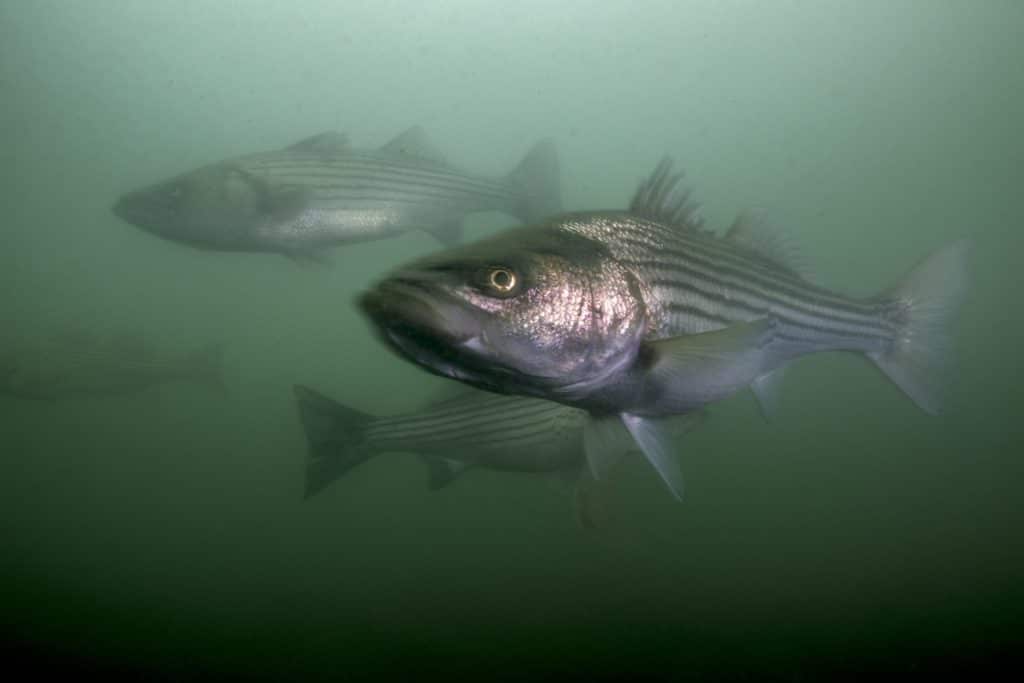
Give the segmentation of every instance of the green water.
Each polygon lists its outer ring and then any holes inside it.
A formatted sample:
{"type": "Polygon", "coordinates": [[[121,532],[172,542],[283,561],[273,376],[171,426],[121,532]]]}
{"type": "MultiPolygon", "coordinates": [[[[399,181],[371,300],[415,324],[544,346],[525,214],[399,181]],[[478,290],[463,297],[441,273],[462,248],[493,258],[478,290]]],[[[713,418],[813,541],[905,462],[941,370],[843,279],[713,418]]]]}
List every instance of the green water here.
{"type": "MultiPolygon", "coordinates": [[[[136,331],[175,349],[222,340],[227,346],[228,396],[194,385],[167,385],[137,397],[38,403],[0,397],[0,632],[9,656],[43,670],[70,667],[143,675],[304,678],[404,672],[458,679],[464,675],[649,673],[660,675],[803,679],[868,671],[976,673],[1024,645],[1024,568],[1020,276],[1024,5],[1016,2],[529,2],[13,1],[0,2],[0,170],[5,248],[0,251],[0,323],[5,333],[69,326],[136,331]],[[975,239],[974,282],[957,329],[959,368],[954,405],[941,419],[923,415],[864,360],[836,355],[803,359],[790,371],[778,420],[766,424],[747,394],[716,405],[707,424],[684,441],[688,499],[676,504],[645,462],[626,463],[610,491],[613,520],[598,534],[577,528],[570,489],[544,478],[474,471],[444,491],[429,493],[421,464],[405,453],[373,459],[311,501],[301,501],[305,443],[290,390],[299,381],[370,413],[412,411],[444,384],[382,350],[352,305],[354,295],[388,268],[439,246],[424,234],[338,249],[332,267],[302,267],[278,256],[200,252],[159,240],[117,220],[108,209],[120,192],[223,157],[279,147],[326,129],[344,130],[357,146],[377,146],[417,123],[452,160],[478,173],[504,174],[536,139],[552,136],[558,144],[567,209],[620,207],[664,153],[688,169],[710,226],[722,230],[745,205],[765,206],[795,237],[824,283],[852,294],[869,295],[890,284],[929,250],[966,235],[975,239]]],[[[470,235],[489,235],[511,219],[474,216],[470,235]]]]}

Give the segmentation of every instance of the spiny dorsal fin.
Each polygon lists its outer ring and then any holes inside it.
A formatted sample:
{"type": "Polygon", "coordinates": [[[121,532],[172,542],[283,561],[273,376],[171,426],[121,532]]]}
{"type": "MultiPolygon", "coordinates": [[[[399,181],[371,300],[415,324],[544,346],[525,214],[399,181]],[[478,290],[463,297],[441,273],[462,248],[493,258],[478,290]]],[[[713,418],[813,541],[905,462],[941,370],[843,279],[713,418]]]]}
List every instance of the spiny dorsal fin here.
{"type": "Polygon", "coordinates": [[[668,157],[664,157],[650,176],[639,185],[628,210],[634,215],[664,224],[700,231],[703,225],[703,219],[699,214],[699,204],[690,201],[691,190],[680,185],[685,173],[681,171],[677,173],[672,172],[672,160],[668,157]]]}
{"type": "Polygon", "coordinates": [[[811,279],[809,269],[801,255],[798,247],[785,231],[768,220],[767,211],[762,208],[748,208],[740,213],[726,234],[726,238],[739,245],[756,252],[766,259],[805,279],[811,279]]]}
{"type": "Polygon", "coordinates": [[[410,128],[397,136],[381,148],[382,152],[399,156],[410,159],[415,159],[442,164],[447,164],[445,156],[430,143],[423,128],[417,125],[410,128]]]}
{"type": "Polygon", "coordinates": [[[317,154],[326,156],[344,154],[350,147],[347,135],[334,131],[326,131],[301,140],[285,148],[290,151],[317,154]]]}

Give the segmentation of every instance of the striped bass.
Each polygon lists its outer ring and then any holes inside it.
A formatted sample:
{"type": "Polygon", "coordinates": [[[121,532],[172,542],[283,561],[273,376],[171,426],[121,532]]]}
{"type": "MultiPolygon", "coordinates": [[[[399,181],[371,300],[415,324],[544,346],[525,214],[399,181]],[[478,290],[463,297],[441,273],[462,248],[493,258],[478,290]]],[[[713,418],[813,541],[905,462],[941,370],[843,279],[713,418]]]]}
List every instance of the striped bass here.
{"type": "Polygon", "coordinates": [[[343,133],[323,132],[282,149],[224,160],[121,196],[112,211],[125,221],[162,238],[209,250],[280,253],[297,259],[318,259],[323,249],[345,243],[388,238],[413,229],[426,229],[447,245],[460,241],[463,217],[474,212],[501,211],[528,222],[537,221],[560,210],[559,170],[554,144],[548,140],[539,142],[510,174],[498,180],[471,175],[448,164],[430,144],[421,128],[413,127],[379,149],[363,150],[352,148],[343,133]]]}
{"type": "MultiPolygon", "coordinates": [[[[436,402],[419,411],[376,417],[335,401],[307,387],[296,384],[294,391],[308,444],[305,478],[305,498],[311,497],[363,462],[383,452],[415,452],[427,463],[430,489],[443,488],[469,468],[528,473],[556,473],[577,483],[576,503],[578,519],[583,526],[594,527],[590,480],[580,477],[584,464],[583,433],[586,411],[549,401],[468,390],[459,396],[436,402]]],[[[672,422],[673,437],[696,426],[704,414],[698,413],[672,422]]]]}
{"type": "Polygon", "coordinates": [[[678,499],[682,493],[682,476],[661,424],[667,416],[689,413],[749,385],[768,409],[782,370],[792,359],[825,350],[864,353],[922,409],[935,414],[941,407],[948,348],[947,326],[967,290],[967,242],[954,243],[920,263],[896,286],[875,297],[854,300],[813,283],[803,275],[785,241],[758,210],[743,212],[723,238],[707,230],[667,159],[639,188],[628,211],[570,213],[422,259],[399,270],[362,297],[361,304],[393,351],[431,371],[494,392],[546,398],[588,411],[583,430],[586,456],[593,470],[621,454],[624,434],[636,442],[678,499]]]}
{"type": "Polygon", "coordinates": [[[30,344],[23,343],[0,350],[0,393],[19,398],[47,400],[70,398],[133,394],[164,383],[181,381],[196,382],[213,386],[223,391],[223,344],[214,344],[183,354],[158,353],[132,335],[102,341],[78,334],[63,334],[30,344]]]}

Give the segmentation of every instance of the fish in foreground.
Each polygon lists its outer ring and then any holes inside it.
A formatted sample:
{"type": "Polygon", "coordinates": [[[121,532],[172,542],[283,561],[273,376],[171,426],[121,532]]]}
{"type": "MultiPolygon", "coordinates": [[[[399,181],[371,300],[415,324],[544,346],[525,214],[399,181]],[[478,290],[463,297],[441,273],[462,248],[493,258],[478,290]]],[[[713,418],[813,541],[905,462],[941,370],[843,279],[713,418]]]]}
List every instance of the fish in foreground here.
{"type": "Polygon", "coordinates": [[[494,179],[470,175],[450,165],[431,145],[422,129],[414,126],[379,149],[354,149],[344,134],[326,131],[282,149],[228,159],[202,167],[166,181],[124,194],[112,208],[121,219],[159,237],[208,250],[279,253],[299,260],[320,258],[324,248],[346,243],[382,239],[415,229],[426,230],[448,245],[460,242],[463,217],[474,212],[501,211],[531,223],[560,211],[559,169],[556,151],[551,140],[539,141],[507,177],[494,179]]]}
{"type": "Polygon", "coordinates": [[[899,284],[875,297],[857,300],[828,290],[807,278],[787,241],[756,209],[743,212],[722,238],[706,230],[667,158],[637,190],[629,210],[570,213],[418,260],[394,273],[361,297],[361,306],[392,350],[431,371],[494,392],[545,398],[586,410],[583,439],[586,458],[596,472],[621,455],[624,435],[633,439],[678,499],[683,495],[682,475],[664,431],[666,417],[687,413],[750,386],[766,411],[771,409],[783,369],[790,360],[817,351],[846,351],[864,353],[924,411],[937,414],[942,405],[949,350],[948,325],[967,289],[968,242],[956,242],[932,254],[909,272],[899,284]]]}
{"type": "Polygon", "coordinates": [[[141,338],[131,335],[102,340],[83,334],[69,333],[54,336],[30,344],[24,343],[0,351],[0,393],[19,398],[49,400],[68,398],[133,394],[164,383],[181,381],[202,383],[223,390],[223,344],[204,346],[182,356],[160,353],[146,345],[141,338]]]}
{"type": "MultiPolygon", "coordinates": [[[[361,463],[383,452],[408,452],[418,454],[427,465],[430,489],[441,489],[470,468],[529,473],[552,473],[576,484],[575,502],[578,521],[585,527],[596,527],[592,480],[584,475],[583,428],[585,411],[549,401],[472,391],[435,403],[419,411],[376,417],[339,403],[307,387],[296,384],[294,391],[308,444],[305,478],[305,498],[310,498],[361,463]]],[[[673,422],[673,437],[696,426],[704,413],[697,413],[673,422]]]]}

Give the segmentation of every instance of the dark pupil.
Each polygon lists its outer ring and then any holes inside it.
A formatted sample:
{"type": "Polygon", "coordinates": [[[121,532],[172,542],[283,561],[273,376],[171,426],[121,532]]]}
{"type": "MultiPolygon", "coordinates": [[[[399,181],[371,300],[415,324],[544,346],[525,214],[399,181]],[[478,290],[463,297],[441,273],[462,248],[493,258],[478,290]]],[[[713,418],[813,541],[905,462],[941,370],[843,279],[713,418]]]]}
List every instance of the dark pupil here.
{"type": "Polygon", "coordinates": [[[513,276],[508,270],[496,270],[492,272],[491,280],[493,285],[499,289],[505,290],[511,288],[513,281],[513,276]]]}

